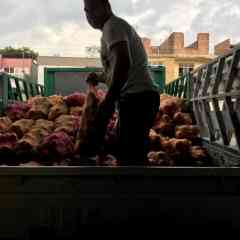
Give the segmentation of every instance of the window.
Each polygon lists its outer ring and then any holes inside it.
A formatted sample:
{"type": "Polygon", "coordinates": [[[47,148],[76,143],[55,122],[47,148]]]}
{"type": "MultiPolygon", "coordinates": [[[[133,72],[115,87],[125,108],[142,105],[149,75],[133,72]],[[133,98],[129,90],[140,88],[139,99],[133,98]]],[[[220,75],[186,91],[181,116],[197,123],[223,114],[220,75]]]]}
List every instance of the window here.
{"type": "Polygon", "coordinates": [[[12,67],[5,67],[4,70],[6,73],[14,74],[14,68],[12,67]]]}
{"type": "Polygon", "coordinates": [[[194,69],[194,65],[192,64],[179,64],[179,76],[183,76],[186,72],[190,72],[194,69]]]}
{"type": "Polygon", "coordinates": [[[12,67],[9,68],[9,73],[14,74],[14,68],[12,67]]]}

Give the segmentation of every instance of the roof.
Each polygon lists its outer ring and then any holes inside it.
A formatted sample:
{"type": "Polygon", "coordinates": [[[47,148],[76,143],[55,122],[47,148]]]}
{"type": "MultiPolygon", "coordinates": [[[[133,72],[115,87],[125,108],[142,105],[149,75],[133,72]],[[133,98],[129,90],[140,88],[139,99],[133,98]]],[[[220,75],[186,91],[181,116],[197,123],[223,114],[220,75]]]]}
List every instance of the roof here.
{"type": "Polygon", "coordinates": [[[216,55],[196,55],[180,54],[162,54],[156,55],[158,54],[153,54],[148,57],[151,59],[160,59],[158,60],[165,58],[173,58],[177,60],[194,60],[192,61],[197,60],[210,60],[216,57],[214,56],[216,55]]]}
{"type": "Polygon", "coordinates": [[[102,67],[101,62],[99,58],[86,58],[70,57],[66,57],[48,56],[39,56],[38,59],[38,65],[56,66],[60,66],[79,67],[102,67]]]}

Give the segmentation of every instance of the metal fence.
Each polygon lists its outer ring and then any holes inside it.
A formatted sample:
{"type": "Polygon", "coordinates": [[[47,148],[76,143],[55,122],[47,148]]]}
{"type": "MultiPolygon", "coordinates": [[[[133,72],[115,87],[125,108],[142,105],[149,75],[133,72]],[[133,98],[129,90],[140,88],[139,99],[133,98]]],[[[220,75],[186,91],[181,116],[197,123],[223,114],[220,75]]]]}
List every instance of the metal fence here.
{"type": "Polygon", "coordinates": [[[21,101],[25,101],[31,97],[33,97],[39,95],[43,96],[45,95],[45,91],[44,86],[40,85],[35,82],[33,82],[15,77],[7,74],[5,73],[1,73],[0,76],[0,110],[2,111],[7,104],[12,102],[21,101]]]}
{"type": "Polygon", "coordinates": [[[201,137],[212,144],[216,144],[224,149],[226,148],[232,150],[234,153],[236,150],[240,158],[240,48],[239,46],[231,50],[232,51],[213,60],[207,64],[200,67],[194,71],[186,74],[182,77],[172,82],[165,87],[164,93],[170,95],[179,97],[184,99],[191,104],[198,125],[199,125],[201,132],[201,137]]]}

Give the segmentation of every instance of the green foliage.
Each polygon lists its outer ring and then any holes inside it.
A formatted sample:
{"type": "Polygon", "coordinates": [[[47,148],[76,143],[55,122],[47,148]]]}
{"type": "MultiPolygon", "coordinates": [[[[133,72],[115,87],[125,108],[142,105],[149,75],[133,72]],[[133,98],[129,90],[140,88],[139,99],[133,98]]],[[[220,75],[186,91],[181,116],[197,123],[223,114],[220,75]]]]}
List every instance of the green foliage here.
{"type": "Polygon", "coordinates": [[[91,45],[93,46],[89,46],[85,48],[85,50],[88,58],[89,57],[99,57],[100,52],[100,48],[99,46],[91,45]]]}
{"type": "Polygon", "coordinates": [[[0,53],[3,57],[14,58],[31,58],[36,60],[38,56],[38,53],[31,49],[27,47],[18,48],[14,48],[10,46],[2,49],[0,49],[0,53]]]}

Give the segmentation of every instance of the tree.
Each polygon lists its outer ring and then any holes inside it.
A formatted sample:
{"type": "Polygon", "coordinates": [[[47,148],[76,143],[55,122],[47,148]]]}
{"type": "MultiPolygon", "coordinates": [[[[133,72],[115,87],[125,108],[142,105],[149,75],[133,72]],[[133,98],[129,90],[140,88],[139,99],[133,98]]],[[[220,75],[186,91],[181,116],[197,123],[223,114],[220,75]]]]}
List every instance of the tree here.
{"type": "Polygon", "coordinates": [[[38,56],[38,53],[31,49],[27,47],[18,48],[14,48],[10,46],[0,49],[0,53],[3,57],[14,58],[31,58],[36,60],[38,56]]]}
{"type": "Polygon", "coordinates": [[[87,56],[90,57],[99,57],[100,52],[100,48],[99,46],[91,45],[93,46],[89,46],[85,48],[87,56]]]}

